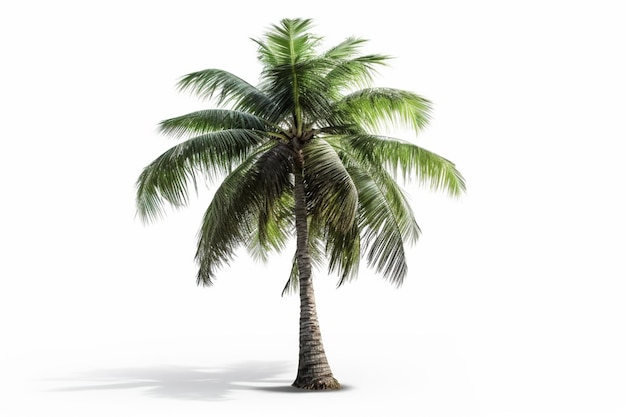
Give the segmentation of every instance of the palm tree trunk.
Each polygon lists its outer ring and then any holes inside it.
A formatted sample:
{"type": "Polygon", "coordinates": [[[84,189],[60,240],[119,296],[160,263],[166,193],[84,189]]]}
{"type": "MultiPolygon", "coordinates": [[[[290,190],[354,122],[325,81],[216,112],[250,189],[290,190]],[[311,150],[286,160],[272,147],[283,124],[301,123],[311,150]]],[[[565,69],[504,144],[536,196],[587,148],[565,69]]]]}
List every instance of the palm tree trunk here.
{"type": "Polygon", "coordinates": [[[311,262],[308,244],[308,230],[306,200],[301,164],[295,163],[295,215],[297,239],[296,257],[299,277],[300,297],[301,302],[300,311],[299,356],[299,363],[297,377],[292,386],[302,389],[319,390],[329,390],[340,389],[340,384],[333,376],[324,351],[317,314],[311,271],[311,262]]]}

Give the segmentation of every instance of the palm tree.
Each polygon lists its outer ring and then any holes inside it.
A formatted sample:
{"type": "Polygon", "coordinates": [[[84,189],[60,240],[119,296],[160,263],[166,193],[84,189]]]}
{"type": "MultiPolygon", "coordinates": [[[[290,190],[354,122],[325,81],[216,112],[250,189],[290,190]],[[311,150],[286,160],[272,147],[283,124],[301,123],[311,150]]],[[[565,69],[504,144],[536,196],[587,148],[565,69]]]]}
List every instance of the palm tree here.
{"type": "Polygon", "coordinates": [[[312,21],[307,19],[283,19],[256,42],[262,70],[259,84],[255,86],[225,70],[209,69],[185,75],[178,83],[180,89],[214,101],[216,108],[195,112],[160,122],[160,132],[183,140],[162,154],[142,171],[137,181],[137,206],[140,217],[147,222],[163,215],[165,202],[174,207],[187,205],[190,187],[203,178],[208,181],[224,177],[203,217],[197,245],[198,284],[212,285],[219,267],[231,261],[238,246],[244,246],[257,259],[266,260],[269,253],[282,251],[295,236],[296,248],[291,271],[283,292],[300,289],[300,344],[298,372],[293,386],[305,389],[337,389],[341,386],[333,376],[324,351],[316,310],[312,279],[313,266],[326,265],[329,272],[338,274],[340,285],[356,277],[363,254],[367,264],[395,284],[400,285],[407,273],[405,243],[414,243],[420,231],[407,200],[396,181],[397,176],[407,180],[415,178],[436,190],[442,189],[456,197],[464,191],[464,179],[450,161],[409,142],[374,133],[386,125],[407,127],[418,133],[429,120],[430,102],[412,92],[371,86],[376,67],[387,63],[389,56],[359,53],[366,40],[350,37],[332,48],[321,50],[322,38],[311,34],[312,21]]]}

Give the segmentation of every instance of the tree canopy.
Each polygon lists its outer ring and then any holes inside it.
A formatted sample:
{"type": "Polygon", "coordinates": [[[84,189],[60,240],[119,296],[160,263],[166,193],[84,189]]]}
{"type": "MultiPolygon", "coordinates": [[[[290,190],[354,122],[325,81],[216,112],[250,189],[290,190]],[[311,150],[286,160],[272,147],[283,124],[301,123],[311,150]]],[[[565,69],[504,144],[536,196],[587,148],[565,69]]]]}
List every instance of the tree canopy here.
{"type": "MultiPolygon", "coordinates": [[[[311,33],[312,21],[308,19],[284,19],[256,41],[262,69],[259,82],[254,85],[229,72],[219,69],[208,69],[188,74],[179,80],[179,89],[212,102],[216,107],[165,120],[160,123],[160,132],[181,141],[145,167],[137,181],[137,207],[140,218],[150,221],[162,216],[165,206],[182,207],[189,202],[190,188],[197,188],[199,182],[223,179],[203,217],[199,233],[196,257],[199,267],[198,284],[211,285],[220,267],[229,263],[238,247],[246,247],[253,258],[265,260],[270,252],[281,252],[295,235],[294,199],[295,171],[301,171],[305,189],[309,252],[314,265],[326,265],[329,272],[339,274],[339,285],[356,276],[361,260],[395,284],[401,284],[407,272],[405,244],[411,244],[419,237],[420,230],[398,180],[414,180],[434,190],[442,190],[453,196],[459,196],[465,189],[463,178],[452,162],[409,141],[376,133],[386,126],[402,127],[418,134],[430,120],[431,102],[411,91],[372,86],[377,69],[387,64],[390,57],[378,54],[362,54],[365,39],[351,37],[332,47],[323,49],[322,38],[311,33]]],[[[294,258],[294,265],[286,290],[297,285],[298,268],[294,258]]]]}

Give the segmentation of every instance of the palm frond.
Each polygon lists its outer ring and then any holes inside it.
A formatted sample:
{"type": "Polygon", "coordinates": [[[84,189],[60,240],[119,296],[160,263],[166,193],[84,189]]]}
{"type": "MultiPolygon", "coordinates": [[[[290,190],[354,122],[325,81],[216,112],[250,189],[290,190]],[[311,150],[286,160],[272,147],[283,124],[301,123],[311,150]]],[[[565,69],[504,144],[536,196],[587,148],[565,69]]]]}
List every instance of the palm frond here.
{"type": "Polygon", "coordinates": [[[364,158],[360,153],[362,149],[356,151],[350,146],[341,146],[346,144],[344,137],[337,140],[329,140],[329,143],[336,149],[348,171],[353,175],[352,171],[356,169],[360,176],[367,174],[370,180],[374,181],[380,192],[386,201],[387,208],[392,212],[396,223],[402,235],[402,239],[409,244],[415,243],[419,237],[421,231],[415,219],[414,214],[407,197],[394,178],[385,168],[384,164],[377,160],[372,162],[369,158],[364,158]]]}
{"type": "Polygon", "coordinates": [[[202,175],[211,180],[214,176],[229,172],[232,168],[245,159],[251,151],[262,143],[262,138],[254,131],[242,129],[235,129],[209,133],[190,139],[174,146],[162,154],[150,164],[144,168],[136,182],[137,189],[136,202],[138,215],[145,221],[154,220],[164,214],[164,203],[166,202],[176,208],[184,206],[189,202],[188,184],[192,183],[197,191],[197,184],[198,176],[202,175]]]}
{"type": "Polygon", "coordinates": [[[325,76],[325,80],[328,86],[329,92],[333,92],[333,99],[337,100],[341,97],[338,93],[353,87],[363,88],[367,87],[371,84],[373,77],[376,73],[376,66],[385,65],[390,58],[389,56],[374,54],[359,56],[356,55],[367,41],[361,38],[349,37],[342,42],[336,45],[325,52],[322,57],[332,62],[332,66],[325,76]]]}
{"type": "Polygon", "coordinates": [[[325,140],[320,139],[309,142],[303,149],[304,157],[304,174],[306,185],[308,203],[311,211],[338,230],[346,231],[351,229],[355,218],[358,201],[357,191],[348,172],[334,149],[325,140]]]}
{"type": "Polygon", "coordinates": [[[325,236],[326,244],[325,252],[328,259],[328,271],[330,274],[334,273],[339,276],[338,287],[351,280],[357,277],[359,270],[361,255],[361,243],[359,226],[358,221],[354,221],[351,229],[344,231],[335,229],[331,227],[327,227],[325,236]]]}
{"type": "Polygon", "coordinates": [[[271,253],[274,252],[278,253],[285,249],[289,240],[293,237],[294,232],[293,211],[293,195],[289,191],[285,191],[280,198],[272,202],[266,201],[265,205],[261,207],[258,216],[258,225],[256,231],[247,245],[247,250],[253,259],[263,262],[267,262],[271,253]]]}
{"type": "Polygon", "coordinates": [[[414,213],[405,194],[391,175],[386,170],[374,167],[370,167],[371,178],[375,181],[381,192],[385,197],[389,209],[393,212],[395,221],[404,241],[409,244],[415,243],[421,234],[421,230],[415,218],[414,213]]]}
{"type": "Polygon", "coordinates": [[[197,282],[206,286],[211,285],[219,268],[231,260],[237,247],[250,240],[254,233],[254,210],[256,206],[258,195],[252,185],[254,181],[248,174],[256,159],[256,154],[239,166],[227,176],[216,191],[211,202],[204,215],[201,227],[198,233],[198,245],[195,258],[199,266],[197,282]]]}
{"type": "Polygon", "coordinates": [[[388,137],[362,134],[344,138],[355,153],[368,160],[374,165],[384,165],[392,175],[398,172],[407,180],[415,178],[423,184],[434,190],[442,190],[447,191],[449,195],[459,197],[465,190],[465,182],[463,177],[452,162],[432,152],[411,143],[388,137]]]}
{"type": "Polygon", "coordinates": [[[337,103],[337,111],[350,117],[358,124],[371,131],[378,131],[390,126],[396,127],[404,126],[418,132],[426,125],[430,117],[431,105],[429,101],[414,93],[402,90],[389,88],[366,88],[345,96],[342,100],[337,103]]]}
{"type": "Polygon", "coordinates": [[[281,217],[287,208],[283,205],[290,199],[284,195],[291,190],[291,154],[284,144],[272,143],[251,156],[227,176],[217,190],[209,207],[205,213],[200,231],[196,259],[199,265],[198,282],[210,286],[217,268],[230,260],[237,246],[247,247],[256,239],[261,247],[279,249],[283,247],[289,232],[287,228],[290,224],[289,220],[281,217]]]}
{"type": "Polygon", "coordinates": [[[227,105],[231,105],[235,110],[239,110],[251,113],[260,117],[270,114],[275,113],[275,104],[264,93],[254,86],[242,79],[227,71],[218,69],[208,69],[188,74],[178,82],[178,86],[181,91],[188,91],[202,98],[206,99],[215,98],[218,106],[227,105]]]}
{"type": "Polygon", "coordinates": [[[298,277],[299,275],[296,255],[294,254],[292,261],[292,267],[288,278],[285,284],[281,293],[281,296],[283,296],[296,293],[299,287],[299,282],[298,277]]]}
{"type": "Polygon", "coordinates": [[[249,113],[234,110],[216,109],[208,109],[194,112],[181,116],[164,120],[160,123],[159,128],[161,133],[177,138],[222,130],[235,129],[243,129],[263,131],[267,130],[268,124],[262,119],[249,113]]]}
{"type": "Polygon", "coordinates": [[[361,50],[362,46],[368,42],[366,39],[353,37],[348,37],[339,43],[330,48],[324,52],[321,56],[336,61],[341,61],[351,59],[361,50]]]}
{"type": "Polygon", "coordinates": [[[377,72],[375,66],[378,65],[386,65],[387,56],[379,55],[368,55],[337,63],[333,68],[326,76],[326,81],[335,100],[341,99],[341,93],[352,88],[365,88],[371,85],[374,76],[377,72]]]}
{"type": "Polygon", "coordinates": [[[272,25],[271,29],[266,33],[263,39],[252,39],[258,46],[258,59],[267,67],[273,67],[285,65],[291,65],[299,61],[305,60],[314,56],[317,45],[321,42],[321,38],[313,35],[307,31],[314,25],[312,19],[284,19],[277,25],[272,25]]]}
{"type": "Polygon", "coordinates": [[[354,166],[351,172],[355,183],[359,191],[359,227],[362,233],[361,237],[367,253],[367,264],[397,285],[401,284],[407,272],[406,255],[404,248],[403,232],[398,213],[393,207],[384,191],[370,175],[365,171],[354,166]]]}
{"type": "Polygon", "coordinates": [[[292,157],[292,152],[286,145],[278,143],[258,158],[253,171],[257,182],[256,186],[263,193],[264,198],[259,202],[256,233],[253,238],[248,244],[248,251],[255,258],[265,261],[270,251],[279,251],[285,248],[288,239],[292,236],[294,228],[293,215],[294,204],[293,200],[292,157]]]}
{"type": "Polygon", "coordinates": [[[309,125],[331,113],[333,106],[332,97],[330,93],[329,84],[325,76],[332,68],[334,63],[326,59],[310,59],[310,60],[298,62],[292,65],[285,65],[273,67],[264,72],[261,88],[277,105],[277,109],[288,109],[280,117],[292,117],[294,109],[302,126],[309,125]]]}

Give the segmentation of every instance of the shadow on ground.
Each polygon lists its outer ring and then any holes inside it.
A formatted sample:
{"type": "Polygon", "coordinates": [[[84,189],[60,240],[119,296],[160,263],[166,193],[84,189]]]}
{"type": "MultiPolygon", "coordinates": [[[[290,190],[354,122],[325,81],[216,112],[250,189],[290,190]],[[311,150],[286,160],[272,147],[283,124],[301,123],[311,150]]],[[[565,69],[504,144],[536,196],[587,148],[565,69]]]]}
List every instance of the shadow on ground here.
{"type": "Polygon", "coordinates": [[[164,366],[95,370],[86,372],[71,378],[62,379],[72,385],[51,389],[55,392],[122,390],[139,389],[147,395],[164,398],[205,401],[217,401],[231,399],[231,392],[239,390],[260,390],[272,392],[298,393],[307,392],[291,387],[292,380],[285,378],[290,372],[294,372],[293,364],[289,362],[245,362],[218,368],[191,367],[183,366],[164,366]]]}

